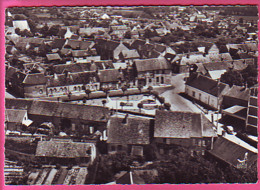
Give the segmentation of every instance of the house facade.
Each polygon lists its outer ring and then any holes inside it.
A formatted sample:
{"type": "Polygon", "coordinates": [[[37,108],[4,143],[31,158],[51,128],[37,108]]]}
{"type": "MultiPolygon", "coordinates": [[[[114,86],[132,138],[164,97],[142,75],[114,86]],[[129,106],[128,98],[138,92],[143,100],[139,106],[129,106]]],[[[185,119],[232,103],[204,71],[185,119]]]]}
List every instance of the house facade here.
{"type": "Polygon", "coordinates": [[[171,66],[167,61],[165,58],[154,58],[150,59],[140,59],[134,60],[134,64],[133,66],[135,70],[135,74],[137,79],[137,83],[140,85],[147,86],[154,86],[162,84],[170,84],[172,71],[171,66]]]}
{"type": "Polygon", "coordinates": [[[220,106],[223,99],[223,94],[229,90],[229,86],[228,85],[221,82],[219,82],[208,77],[198,74],[192,74],[187,80],[185,86],[185,94],[202,103],[206,105],[215,109],[220,109],[220,106]]]}
{"type": "Polygon", "coordinates": [[[170,111],[166,111],[156,110],[154,130],[154,140],[157,145],[160,154],[174,154],[174,147],[178,146],[185,147],[190,151],[191,155],[197,154],[199,155],[205,155],[205,150],[209,150],[213,148],[213,141],[217,136],[214,130],[214,126],[202,113],[186,112],[170,111]]]}
{"type": "Polygon", "coordinates": [[[150,118],[143,117],[137,116],[128,116],[128,114],[126,115],[116,115],[111,117],[109,121],[107,126],[108,134],[108,141],[107,139],[108,147],[108,152],[111,154],[118,152],[125,152],[128,154],[133,155],[144,156],[145,153],[147,148],[150,143],[151,135],[150,131],[151,129],[151,124],[152,122],[150,118]]]}

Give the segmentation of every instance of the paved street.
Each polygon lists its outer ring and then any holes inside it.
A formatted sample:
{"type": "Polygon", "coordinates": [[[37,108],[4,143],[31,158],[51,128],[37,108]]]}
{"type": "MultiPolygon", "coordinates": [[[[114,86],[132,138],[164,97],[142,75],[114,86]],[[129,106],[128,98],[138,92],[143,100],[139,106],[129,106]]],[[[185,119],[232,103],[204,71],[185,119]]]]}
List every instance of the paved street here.
{"type": "Polygon", "coordinates": [[[160,95],[165,98],[165,102],[167,102],[171,104],[171,110],[174,111],[186,111],[197,112],[201,112],[201,110],[195,105],[190,101],[184,98],[177,93],[184,92],[185,86],[184,80],[185,74],[178,74],[180,75],[173,76],[171,81],[174,88],[167,90],[160,95]]]}

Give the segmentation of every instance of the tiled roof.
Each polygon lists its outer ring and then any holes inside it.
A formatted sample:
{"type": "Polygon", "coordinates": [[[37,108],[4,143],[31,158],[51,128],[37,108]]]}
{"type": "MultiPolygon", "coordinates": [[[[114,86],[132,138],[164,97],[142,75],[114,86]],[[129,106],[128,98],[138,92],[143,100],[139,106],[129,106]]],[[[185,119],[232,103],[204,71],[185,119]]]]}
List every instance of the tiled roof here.
{"type": "Polygon", "coordinates": [[[6,99],[5,101],[5,105],[7,109],[26,109],[28,113],[28,115],[39,115],[53,117],[61,117],[71,119],[100,122],[107,122],[109,114],[109,109],[101,106],[83,105],[81,105],[66,103],[47,101],[38,100],[20,99],[6,99]]]}
{"type": "Polygon", "coordinates": [[[60,50],[62,48],[66,41],[65,39],[54,39],[51,45],[53,49],[59,48],[60,50]]]}
{"type": "Polygon", "coordinates": [[[11,109],[5,109],[5,114],[7,119],[8,117],[8,122],[20,123],[20,125],[23,121],[25,115],[27,114],[27,110],[11,109]]]}
{"type": "Polygon", "coordinates": [[[250,94],[249,88],[247,88],[240,86],[233,85],[225,94],[222,95],[232,97],[239,99],[245,100],[248,101],[250,94]]]}
{"type": "Polygon", "coordinates": [[[38,73],[34,74],[30,74],[26,75],[25,79],[24,79],[23,83],[27,85],[35,85],[46,84],[47,80],[44,74],[42,73],[38,73]]]}
{"type": "Polygon", "coordinates": [[[169,70],[171,69],[171,65],[169,64],[165,58],[152,58],[150,59],[136,59],[134,62],[136,66],[137,71],[140,72],[146,71],[161,70],[169,70]]]}
{"type": "Polygon", "coordinates": [[[36,154],[36,156],[52,157],[67,158],[87,157],[91,156],[86,152],[89,150],[91,150],[91,146],[95,146],[91,143],[73,142],[64,142],[54,141],[50,140],[52,141],[39,141],[37,145],[36,154]]]}
{"type": "Polygon", "coordinates": [[[139,58],[140,56],[137,51],[138,50],[122,50],[121,55],[122,55],[124,59],[139,58]]]}
{"type": "Polygon", "coordinates": [[[154,137],[167,138],[177,138],[206,137],[212,137],[216,136],[216,135],[213,129],[213,124],[208,121],[208,119],[203,115],[204,114],[191,112],[165,111],[156,110],[155,121],[154,137]]]}
{"type": "Polygon", "coordinates": [[[67,78],[65,74],[59,74],[55,76],[58,78],[56,78],[52,76],[48,76],[47,79],[47,86],[50,87],[63,86],[77,84],[87,84],[91,81],[97,81],[97,75],[95,71],[88,71],[86,72],[70,73],[69,72],[67,78]]]}
{"type": "Polygon", "coordinates": [[[99,76],[99,80],[101,83],[110,82],[118,82],[119,80],[118,78],[120,75],[119,71],[116,69],[109,69],[105,70],[101,70],[98,72],[100,72],[99,76]]]}
{"type": "Polygon", "coordinates": [[[59,54],[55,53],[53,54],[47,54],[46,56],[48,60],[48,61],[57,60],[61,60],[61,56],[60,58],[59,54]]]}
{"type": "Polygon", "coordinates": [[[186,83],[186,85],[188,85],[195,88],[212,95],[215,96],[221,95],[222,94],[224,89],[228,87],[228,85],[221,82],[217,83],[219,82],[208,77],[200,75],[194,75],[190,77],[189,77],[186,83]],[[218,89],[219,87],[219,91],[218,89]]]}
{"type": "Polygon", "coordinates": [[[150,135],[149,137],[150,131],[150,124],[151,120],[147,118],[143,117],[132,116],[128,116],[125,123],[124,122],[124,116],[120,115],[118,116],[114,116],[110,118],[110,121],[108,127],[108,143],[132,144],[149,144],[150,142],[150,135]]]}
{"type": "Polygon", "coordinates": [[[248,152],[247,161],[247,165],[249,166],[255,162],[257,161],[257,154],[227,139],[223,137],[219,137],[214,143],[214,147],[212,151],[211,149],[209,152],[216,157],[235,167],[237,167],[238,162],[239,164],[238,159],[243,160],[246,152],[247,154],[248,152]]]}

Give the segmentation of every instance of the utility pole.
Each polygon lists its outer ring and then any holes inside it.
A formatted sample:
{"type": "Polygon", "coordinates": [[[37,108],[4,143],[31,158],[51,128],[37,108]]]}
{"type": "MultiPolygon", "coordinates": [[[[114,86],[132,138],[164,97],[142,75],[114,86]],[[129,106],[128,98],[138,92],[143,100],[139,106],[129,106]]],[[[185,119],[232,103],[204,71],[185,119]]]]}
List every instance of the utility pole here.
{"type": "Polygon", "coordinates": [[[220,79],[218,79],[217,86],[217,133],[219,134],[220,133],[219,124],[219,108],[220,110],[219,106],[220,108],[219,103],[219,94],[220,96],[219,87],[220,79]]]}

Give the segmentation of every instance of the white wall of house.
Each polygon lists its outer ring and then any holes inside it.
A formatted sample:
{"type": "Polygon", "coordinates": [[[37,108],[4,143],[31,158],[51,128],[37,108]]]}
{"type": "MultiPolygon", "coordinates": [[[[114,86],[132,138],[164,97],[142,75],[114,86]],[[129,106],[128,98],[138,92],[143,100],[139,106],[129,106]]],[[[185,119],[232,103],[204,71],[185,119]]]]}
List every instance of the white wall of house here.
{"type": "Polygon", "coordinates": [[[138,78],[145,78],[146,82],[146,85],[149,86],[154,86],[162,84],[171,84],[171,80],[172,72],[169,70],[164,70],[166,71],[157,70],[159,71],[154,71],[143,73],[138,74],[138,78]]]}
{"type": "MultiPolygon", "coordinates": [[[[219,108],[218,103],[218,98],[212,95],[200,90],[195,88],[188,85],[185,85],[185,93],[191,97],[193,97],[193,98],[202,102],[205,103],[205,104],[217,109],[219,108]]],[[[221,104],[222,98],[221,96],[219,99],[219,105],[221,104]]]]}
{"type": "Polygon", "coordinates": [[[46,95],[46,86],[44,85],[35,85],[31,86],[24,86],[24,94],[25,98],[30,98],[41,97],[45,97],[46,95]]]}
{"type": "Polygon", "coordinates": [[[115,57],[113,58],[119,60],[119,58],[120,60],[119,55],[122,51],[123,50],[129,50],[124,44],[120,43],[114,51],[113,56],[115,57]]]}
{"type": "MultiPolygon", "coordinates": [[[[62,86],[52,87],[48,87],[47,89],[47,93],[49,96],[52,95],[64,95],[68,93],[68,92],[75,93],[80,92],[84,92],[84,90],[82,90],[82,88],[83,84],[77,84],[73,85],[62,86]]],[[[100,84],[98,83],[93,83],[89,84],[85,84],[85,88],[88,89],[90,89],[92,91],[96,91],[100,89],[100,84]]]]}

